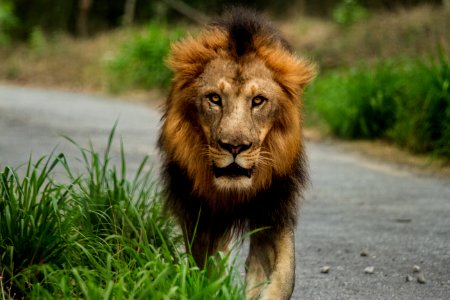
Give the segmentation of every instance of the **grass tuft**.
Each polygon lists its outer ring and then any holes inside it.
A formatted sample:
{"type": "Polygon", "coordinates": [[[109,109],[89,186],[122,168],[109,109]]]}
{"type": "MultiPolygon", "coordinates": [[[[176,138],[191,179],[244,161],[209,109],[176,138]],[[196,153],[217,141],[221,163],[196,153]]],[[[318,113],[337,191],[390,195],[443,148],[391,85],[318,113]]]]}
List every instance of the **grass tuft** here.
{"type": "MultiPolygon", "coordinates": [[[[20,273],[32,265],[47,264],[62,265],[65,260],[65,252],[67,248],[69,239],[66,209],[70,206],[69,192],[71,187],[53,183],[47,179],[52,170],[64,159],[63,154],[54,158],[40,159],[33,168],[29,162],[24,178],[20,178],[12,168],[6,167],[0,174],[0,273],[7,289],[17,293],[16,288],[12,283],[20,273]]],[[[19,288],[24,288],[22,280],[19,280],[19,288]]]]}

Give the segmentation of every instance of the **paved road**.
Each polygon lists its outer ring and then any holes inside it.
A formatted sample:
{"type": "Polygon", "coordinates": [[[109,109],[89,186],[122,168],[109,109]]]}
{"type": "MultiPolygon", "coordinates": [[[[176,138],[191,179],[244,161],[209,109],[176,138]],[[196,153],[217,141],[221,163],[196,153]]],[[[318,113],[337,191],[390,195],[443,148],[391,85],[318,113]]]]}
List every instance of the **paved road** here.
{"type": "MultiPolygon", "coordinates": [[[[297,235],[297,283],[293,299],[439,299],[450,300],[450,180],[443,178],[430,178],[424,175],[412,173],[397,166],[367,159],[356,154],[345,152],[332,144],[308,143],[312,185],[306,193],[297,235]],[[413,272],[413,265],[419,265],[426,280],[425,285],[416,281],[418,274],[413,272]],[[331,267],[328,274],[320,274],[320,268],[326,265],[331,267]],[[374,274],[364,274],[364,268],[374,266],[374,274]],[[404,281],[408,275],[414,279],[410,282],[404,281]]],[[[130,168],[135,168],[146,154],[150,154],[156,163],[157,157],[154,147],[160,114],[146,106],[85,95],[8,87],[0,86],[0,167],[7,165],[16,166],[26,162],[31,153],[34,158],[47,154],[58,144],[58,151],[64,151],[70,158],[78,155],[78,151],[60,136],[66,134],[86,146],[89,140],[99,149],[103,149],[108,135],[115,121],[119,120],[118,135],[123,138],[130,168]]],[[[113,151],[113,156],[118,157],[118,145],[113,151]]]]}
{"type": "MultiPolygon", "coordinates": [[[[117,121],[118,122],[115,146],[112,151],[112,155],[117,161],[120,156],[120,137],[123,140],[127,156],[127,161],[131,171],[137,167],[146,154],[154,160],[157,156],[155,146],[160,113],[143,106],[115,99],[106,99],[88,95],[50,91],[0,86],[0,167],[5,165],[18,166],[27,161],[30,156],[35,160],[50,153],[57,146],[56,153],[63,152],[70,158],[80,157],[78,149],[72,145],[63,137],[68,136],[84,147],[88,147],[91,141],[95,149],[101,153],[106,147],[108,136],[117,121]]],[[[77,161],[72,162],[77,168],[77,161]]]]}

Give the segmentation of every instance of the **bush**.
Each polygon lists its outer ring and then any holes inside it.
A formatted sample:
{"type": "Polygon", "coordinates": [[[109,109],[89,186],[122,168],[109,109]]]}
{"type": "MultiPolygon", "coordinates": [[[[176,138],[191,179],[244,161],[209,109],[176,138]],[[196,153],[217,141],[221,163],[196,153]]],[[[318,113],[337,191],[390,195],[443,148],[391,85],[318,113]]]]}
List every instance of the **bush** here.
{"type": "Polygon", "coordinates": [[[374,138],[382,136],[387,129],[391,128],[395,121],[395,99],[398,93],[399,86],[397,86],[396,77],[392,64],[383,64],[369,69],[364,67],[354,68],[348,71],[338,71],[332,72],[317,80],[308,91],[308,96],[311,100],[314,108],[328,125],[332,133],[340,137],[347,138],[374,138]]]}
{"type": "Polygon", "coordinates": [[[449,59],[442,51],[438,58],[429,62],[417,59],[416,60],[378,63],[374,66],[361,66],[347,70],[330,72],[317,80],[309,89],[307,93],[307,108],[319,115],[334,135],[345,138],[387,138],[414,152],[432,152],[450,158],[450,68],[449,59]]]}
{"type": "Polygon", "coordinates": [[[9,1],[1,1],[0,4],[0,46],[10,45],[11,39],[11,30],[18,24],[18,20],[14,14],[14,8],[13,4],[9,1]]]}
{"type": "Polygon", "coordinates": [[[109,72],[109,86],[111,91],[116,92],[132,88],[163,88],[169,85],[171,77],[171,72],[165,65],[164,60],[169,51],[171,42],[179,38],[182,34],[180,27],[170,31],[163,23],[153,22],[148,25],[145,35],[136,36],[132,41],[124,45],[118,55],[107,64],[107,68],[109,72]]]}
{"type": "Polygon", "coordinates": [[[396,142],[403,146],[416,152],[432,152],[450,158],[450,63],[448,59],[442,51],[438,58],[429,64],[418,62],[406,67],[404,71],[405,84],[404,95],[398,99],[397,108],[397,122],[389,134],[396,142]]]}

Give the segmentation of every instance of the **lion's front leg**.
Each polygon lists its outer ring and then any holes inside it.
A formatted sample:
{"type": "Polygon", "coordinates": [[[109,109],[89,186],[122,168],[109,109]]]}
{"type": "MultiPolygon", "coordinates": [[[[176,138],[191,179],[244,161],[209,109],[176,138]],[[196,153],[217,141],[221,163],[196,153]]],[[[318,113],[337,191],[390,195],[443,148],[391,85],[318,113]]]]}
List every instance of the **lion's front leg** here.
{"type": "Polygon", "coordinates": [[[206,261],[210,256],[215,255],[219,252],[227,253],[228,251],[230,239],[230,233],[219,233],[210,231],[200,227],[194,228],[195,227],[190,228],[186,227],[183,231],[186,249],[190,253],[191,253],[196,263],[200,268],[204,268],[206,261]]]}
{"type": "Polygon", "coordinates": [[[295,266],[294,233],[292,229],[286,229],[276,233],[270,230],[259,232],[255,234],[251,237],[249,254],[246,263],[246,299],[277,300],[290,299],[294,287],[295,275],[295,266]]]}

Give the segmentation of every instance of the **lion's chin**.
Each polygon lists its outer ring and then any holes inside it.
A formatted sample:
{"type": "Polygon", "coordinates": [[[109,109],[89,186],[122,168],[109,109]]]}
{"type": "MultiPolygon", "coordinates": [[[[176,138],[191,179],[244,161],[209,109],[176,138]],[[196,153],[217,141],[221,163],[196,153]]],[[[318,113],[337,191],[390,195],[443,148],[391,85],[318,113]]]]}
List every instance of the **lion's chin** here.
{"type": "Polygon", "coordinates": [[[220,177],[216,177],[212,180],[214,184],[219,190],[232,192],[233,191],[244,191],[250,189],[252,185],[252,178],[250,177],[251,178],[244,176],[237,176],[231,177],[227,176],[224,176],[220,177]]]}
{"type": "Polygon", "coordinates": [[[225,167],[217,167],[214,163],[212,170],[214,174],[214,183],[216,187],[220,190],[225,191],[243,191],[249,189],[252,185],[252,177],[254,169],[253,167],[249,168],[245,168],[241,166],[235,162],[234,162],[225,167]]]}
{"type": "Polygon", "coordinates": [[[246,168],[241,166],[235,162],[234,162],[222,168],[213,163],[213,167],[212,170],[214,174],[214,178],[213,180],[214,184],[219,191],[234,192],[242,192],[247,190],[251,188],[253,180],[254,167],[246,168]]]}

